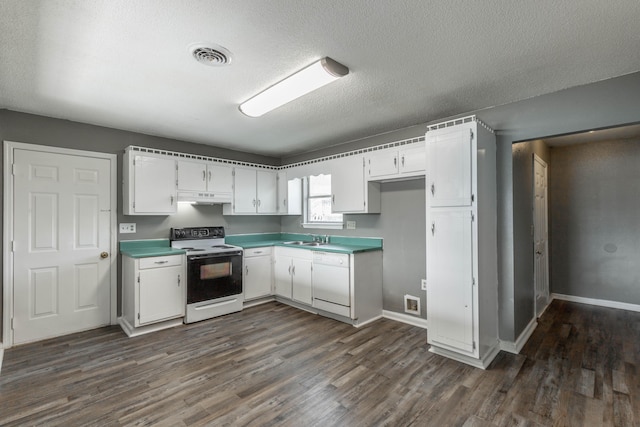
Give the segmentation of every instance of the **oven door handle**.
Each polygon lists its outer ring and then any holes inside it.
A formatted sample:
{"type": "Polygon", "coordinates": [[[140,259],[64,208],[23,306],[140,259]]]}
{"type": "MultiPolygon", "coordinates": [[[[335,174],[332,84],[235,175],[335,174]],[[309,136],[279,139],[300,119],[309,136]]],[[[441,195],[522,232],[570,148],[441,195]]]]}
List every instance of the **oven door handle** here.
{"type": "Polygon", "coordinates": [[[241,256],[243,252],[237,251],[239,252],[229,252],[218,254],[213,254],[195,255],[191,255],[187,257],[187,260],[211,259],[235,256],[241,256]]]}

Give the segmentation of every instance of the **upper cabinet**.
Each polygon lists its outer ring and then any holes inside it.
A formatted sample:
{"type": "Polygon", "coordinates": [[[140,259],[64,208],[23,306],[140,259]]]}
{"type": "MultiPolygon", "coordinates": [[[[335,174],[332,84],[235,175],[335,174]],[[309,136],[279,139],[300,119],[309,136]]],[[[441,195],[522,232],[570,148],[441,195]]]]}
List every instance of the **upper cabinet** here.
{"type": "Polygon", "coordinates": [[[424,142],[419,142],[397,148],[395,147],[372,152],[366,156],[365,172],[367,181],[380,181],[413,178],[424,176],[426,163],[425,148],[424,142]]]}
{"type": "Polygon", "coordinates": [[[231,204],[225,204],[222,212],[226,215],[267,214],[277,214],[277,178],[276,171],[248,168],[236,167],[233,172],[233,200],[231,204]]]}
{"type": "Polygon", "coordinates": [[[471,206],[474,198],[473,189],[472,164],[475,154],[473,149],[474,139],[474,130],[467,126],[459,126],[454,129],[431,131],[432,135],[428,135],[429,147],[429,180],[426,185],[430,196],[430,206],[437,207],[471,206]]]}
{"type": "Polygon", "coordinates": [[[277,213],[281,215],[302,215],[302,180],[298,178],[287,179],[287,174],[284,170],[277,173],[277,213]]]}
{"type": "Polygon", "coordinates": [[[231,166],[209,162],[202,162],[186,160],[177,160],[178,192],[178,200],[187,201],[217,203],[231,203],[232,200],[233,170],[231,166]]]}
{"type": "Polygon", "coordinates": [[[332,176],[331,184],[332,190],[332,212],[337,213],[380,213],[380,188],[379,183],[366,181],[364,173],[365,167],[365,159],[363,155],[353,155],[339,158],[328,161],[331,163],[330,168],[332,176]]]}
{"type": "Polygon", "coordinates": [[[123,164],[123,215],[167,215],[176,213],[177,207],[176,163],[174,159],[156,155],[125,150],[123,164]]]}

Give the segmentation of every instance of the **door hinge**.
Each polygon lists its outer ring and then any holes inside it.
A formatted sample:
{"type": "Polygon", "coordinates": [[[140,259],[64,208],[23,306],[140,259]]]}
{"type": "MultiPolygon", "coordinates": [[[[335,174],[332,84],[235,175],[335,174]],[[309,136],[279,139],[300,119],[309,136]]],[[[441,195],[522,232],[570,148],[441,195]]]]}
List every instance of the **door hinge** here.
{"type": "Polygon", "coordinates": [[[135,202],[136,201],[132,202],[132,206],[134,210],[135,208],[135,202]]]}
{"type": "Polygon", "coordinates": [[[472,211],[471,215],[471,219],[473,223],[475,220],[475,215],[472,211]]]}
{"type": "Polygon", "coordinates": [[[470,129],[470,141],[473,141],[474,135],[473,130],[470,129]]]}
{"type": "Polygon", "coordinates": [[[366,161],[364,157],[363,158],[363,167],[366,166],[366,161]]]}
{"type": "Polygon", "coordinates": [[[14,162],[12,165],[12,175],[14,175],[15,177],[16,173],[16,166],[14,162]]]}
{"type": "Polygon", "coordinates": [[[475,286],[476,284],[475,277],[472,277],[472,286],[475,286]]]}
{"type": "Polygon", "coordinates": [[[15,252],[16,248],[16,246],[15,241],[11,241],[11,252],[15,252]]]}
{"type": "Polygon", "coordinates": [[[137,278],[137,282],[139,285],[140,281],[140,275],[138,275],[137,278]]]}
{"type": "Polygon", "coordinates": [[[475,200],[475,196],[473,193],[471,196],[471,202],[473,203],[475,200]]]}
{"type": "Polygon", "coordinates": [[[140,313],[138,313],[137,316],[138,320],[140,320],[140,313]]]}
{"type": "Polygon", "coordinates": [[[135,157],[132,161],[132,165],[135,166],[136,164],[135,157]]]}
{"type": "Polygon", "coordinates": [[[15,330],[15,319],[13,316],[11,319],[11,324],[10,326],[11,330],[15,330]]]}
{"type": "Polygon", "coordinates": [[[235,170],[232,170],[232,176],[235,176],[235,170]]]}
{"type": "Polygon", "coordinates": [[[472,346],[473,350],[476,350],[476,343],[477,342],[473,341],[472,346]]]}

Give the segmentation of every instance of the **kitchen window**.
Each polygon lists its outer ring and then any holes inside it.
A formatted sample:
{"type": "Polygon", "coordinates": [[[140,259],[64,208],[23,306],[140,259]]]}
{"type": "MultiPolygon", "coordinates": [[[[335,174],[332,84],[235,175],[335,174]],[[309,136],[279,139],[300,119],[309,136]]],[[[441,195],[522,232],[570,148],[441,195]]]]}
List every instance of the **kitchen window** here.
{"type": "Polygon", "coordinates": [[[305,196],[304,211],[305,222],[302,224],[306,228],[343,228],[343,215],[331,212],[331,196],[331,175],[307,176],[304,181],[305,196]]]}

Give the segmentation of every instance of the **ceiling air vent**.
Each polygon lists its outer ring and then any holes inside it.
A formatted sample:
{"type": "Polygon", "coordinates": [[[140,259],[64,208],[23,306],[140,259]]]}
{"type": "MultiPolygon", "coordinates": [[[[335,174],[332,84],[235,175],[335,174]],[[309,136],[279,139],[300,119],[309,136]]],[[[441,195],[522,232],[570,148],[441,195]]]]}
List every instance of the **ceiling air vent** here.
{"type": "Polygon", "coordinates": [[[189,49],[193,57],[199,62],[205,65],[212,66],[223,66],[231,63],[232,55],[230,51],[220,46],[209,44],[198,44],[189,46],[189,49]]]}

